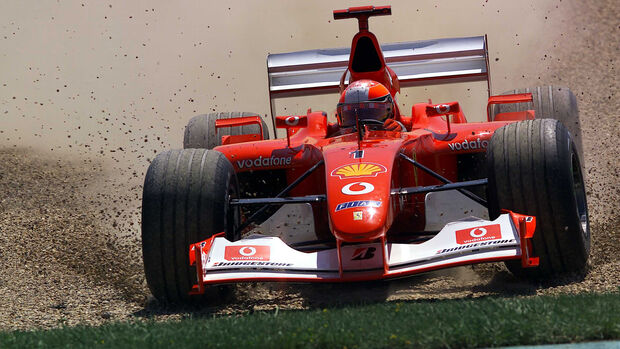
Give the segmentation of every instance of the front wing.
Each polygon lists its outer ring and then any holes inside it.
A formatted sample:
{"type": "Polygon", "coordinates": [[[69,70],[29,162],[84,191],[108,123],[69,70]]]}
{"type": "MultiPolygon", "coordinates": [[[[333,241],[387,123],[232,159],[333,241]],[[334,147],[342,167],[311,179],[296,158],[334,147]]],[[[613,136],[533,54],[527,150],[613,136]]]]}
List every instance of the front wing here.
{"type": "Polygon", "coordinates": [[[326,282],[365,281],[400,277],[438,269],[467,264],[515,259],[521,259],[523,267],[538,266],[538,258],[531,257],[531,241],[535,228],[535,218],[506,211],[493,221],[484,220],[472,217],[447,224],[434,238],[422,243],[391,243],[384,240],[371,243],[345,244],[338,242],[336,248],[311,252],[302,252],[289,247],[279,238],[256,235],[234,242],[227,241],[220,233],[209,239],[190,246],[190,264],[196,267],[198,283],[192,289],[191,294],[202,294],[206,285],[224,283],[253,281],[326,282]]]}

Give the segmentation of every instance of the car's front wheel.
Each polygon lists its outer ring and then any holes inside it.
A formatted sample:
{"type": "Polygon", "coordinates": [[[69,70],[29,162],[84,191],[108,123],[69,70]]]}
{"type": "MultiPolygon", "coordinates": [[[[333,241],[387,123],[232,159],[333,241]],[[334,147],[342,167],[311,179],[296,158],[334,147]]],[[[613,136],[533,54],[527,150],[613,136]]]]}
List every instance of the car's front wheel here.
{"type": "Polygon", "coordinates": [[[540,257],[540,265],[536,268],[522,268],[519,260],[506,263],[510,271],[517,275],[532,279],[546,278],[568,273],[582,273],[586,268],[590,247],[590,232],[586,196],[579,155],[575,145],[568,131],[559,121],[550,119],[540,119],[517,122],[507,125],[495,131],[487,151],[488,191],[489,212],[492,219],[500,215],[500,209],[507,209],[518,213],[536,216],[536,230],[533,239],[533,255],[540,257]]]}
{"type": "Polygon", "coordinates": [[[142,213],[142,241],[144,265],[147,283],[153,295],[160,301],[166,303],[180,303],[190,301],[189,291],[196,282],[196,269],[189,266],[189,245],[199,242],[221,232],[226,232],[226,237],[233,242],[239,237],[234,236],[239,220],[238,210],[229,209],[228,200],[232,197],[237,197],[238,185],[233,167],[224,155],[214,150],[198,149],[168,150],[158,155],[151,164],[147,172],[143,190],[142,213]]]}

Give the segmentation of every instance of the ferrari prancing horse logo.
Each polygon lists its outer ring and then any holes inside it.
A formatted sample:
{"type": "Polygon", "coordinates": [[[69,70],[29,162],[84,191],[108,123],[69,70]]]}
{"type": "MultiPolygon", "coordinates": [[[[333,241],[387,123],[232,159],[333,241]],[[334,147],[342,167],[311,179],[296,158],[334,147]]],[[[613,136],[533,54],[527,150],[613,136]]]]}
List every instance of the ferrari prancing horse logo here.
{"type": "Polygon", "coordinates": [[[357,221],[362,220],[363,220],[363,211],[354,211],[353,214],[353,220],[357,221]]]}

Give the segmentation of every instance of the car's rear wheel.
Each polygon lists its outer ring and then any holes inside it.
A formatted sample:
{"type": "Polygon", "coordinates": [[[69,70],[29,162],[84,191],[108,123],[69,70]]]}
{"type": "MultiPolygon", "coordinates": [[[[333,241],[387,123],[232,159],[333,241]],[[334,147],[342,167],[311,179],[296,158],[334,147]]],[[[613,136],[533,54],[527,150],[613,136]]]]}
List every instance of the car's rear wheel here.
{"type": "MultiPolygon", "coordinates": [[[[142,241],[144,265],[147,282],[152,293],[160,302],[171,303],[187,302],[193,299],[187,294],[196,282],[195,268],[189,266],[189,248],[190,244],[202,241],[217,233],[226,232],[226,237],[233,242],[239,237],[233,234],[239,222],[238,210],[229,209],[228,200],[238,194],[238,185],[233,167],[224,155],[216,151],[203,149],[169,150],[158,155],[151,164],[146,175],[143,192],[142,213],[142,241]]],[[[214,289],[210,291],[216,293],[221,290],[214,289]]]]}
{"type": "Polygon", "coordinates": [[[508,104],[501,104],[493,105],[491,112],[492,122],[498,113],[533,110],[537,119],[554,119],[560,121],[568,130],[571,135],[576,147],[580,160],[584,161],[582,143],[582,134],[576,97],[570,89],[566,87],[550,86],[539,86],[537,87],[511,90],[501,94],[503,95],[508,94],[531,93],[533,101],[529,102],[508,104]]]}
{"type": "MultiPolygon", "coordinates": [[[[190,120],[185,128],[183,145],[183,149],[194,148],[212,149],[215,147],[221,145],[221,140],[222,136],[231,135],[237,135],[260,134],[260,128],[257,124],[220,128],[216,133],[215,120],[251,116],[257,116],[260,114],[248,112],[220,112],[218,113],[213,113],[197,115],[190,120]]],[[[261,118],[263,139],[269,139],[269,131],[265,122],[261,118]]]]}
{"type": "Polygon", "coordinates": [[[518,213],[536,216],[536,230],[533,240],[533,255],[540,257],[540,265],[536,268],[522,268],[519,260],[506,263],[508,268],[516,275],[531,279],[547,278],[568,273],[582,273],[586,268],[590,247],[590,234],[586,196],[579,155],[569,133],[558,120],[544,119],[516,122],[503,127],[495,131],[487,151],[488,190],[489,214],[494,220],[500,213],[500,209],[507,209],[518,213]]]}

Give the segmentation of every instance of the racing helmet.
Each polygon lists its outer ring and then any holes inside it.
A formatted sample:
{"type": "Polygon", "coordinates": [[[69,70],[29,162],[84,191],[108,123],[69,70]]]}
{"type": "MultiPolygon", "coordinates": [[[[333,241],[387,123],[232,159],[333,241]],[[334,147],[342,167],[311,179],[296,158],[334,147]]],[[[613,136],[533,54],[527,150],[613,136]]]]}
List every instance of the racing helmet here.
{"type": "Polygon", "coordinates": [[[380,121],[384,121],[388,118],[393,118],[394,114],[394,104],[393,99],[388,89],[383,85],[375,81],[362,79],[353,82],[342,92],[337,108],[337,116],[338,122],[341,127],[350,127],[356,125],[356,116],[359,120],[368,119],[372,119],[380,121]]]}

